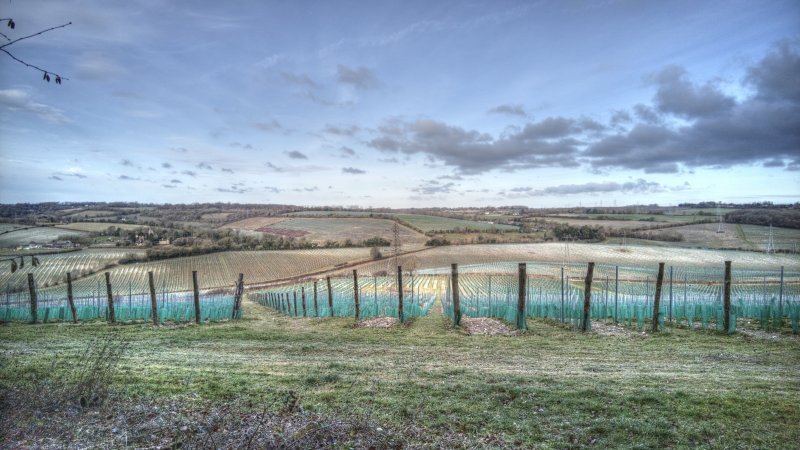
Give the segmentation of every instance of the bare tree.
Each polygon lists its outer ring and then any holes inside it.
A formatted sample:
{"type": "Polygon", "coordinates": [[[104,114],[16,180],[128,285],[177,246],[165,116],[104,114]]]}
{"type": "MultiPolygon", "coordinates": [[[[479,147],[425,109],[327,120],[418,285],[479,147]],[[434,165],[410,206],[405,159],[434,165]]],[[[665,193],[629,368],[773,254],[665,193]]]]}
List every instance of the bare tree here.
{"type": "MultiPolygon", "coordinates": [[[[68,21],[68,23],[45,29],[32,34],[13,39],[4,33],[0,32],[0,36],[8,42],[0,46],[0,50],[14,60],[28,67],[39,71],[43,73],[43,81],[51,82],[51,75],[54,79],[55,83],[60,85],[63,81],[69,79],[51,70],[45,69],[33,64],[31,64],[17,57],[8,50],[10,46],[26,39],[41,35],[50,31],[66,27],[73,23],[68,21]]],[[[12,18],[0,18],[0,23],[6,22],[7,27],[14,31],[16,24],[12,18]]]]}

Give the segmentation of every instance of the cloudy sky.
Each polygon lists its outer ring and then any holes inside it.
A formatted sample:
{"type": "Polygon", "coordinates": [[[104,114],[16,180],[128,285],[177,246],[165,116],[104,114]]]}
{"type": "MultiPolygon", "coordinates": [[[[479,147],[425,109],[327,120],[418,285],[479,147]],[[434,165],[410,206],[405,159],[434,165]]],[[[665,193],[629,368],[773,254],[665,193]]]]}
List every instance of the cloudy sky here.
{"type": "Polygon", "coordinates": [[[0,16],[14,18],[15,30],[2,25],[0,44],[68,21],[73,24],[2,48],[18,58],[67,78],[61,85],[42,81],[42,74],[0,53],[0,203],[49,201],[240,202],[408,207],[474,205],[585,206],[642,203],[676,204],[690,200],[800,202],[800,2],[790,1],[475,1],[320,2],[200,1],[1,0],[0,16]]]}

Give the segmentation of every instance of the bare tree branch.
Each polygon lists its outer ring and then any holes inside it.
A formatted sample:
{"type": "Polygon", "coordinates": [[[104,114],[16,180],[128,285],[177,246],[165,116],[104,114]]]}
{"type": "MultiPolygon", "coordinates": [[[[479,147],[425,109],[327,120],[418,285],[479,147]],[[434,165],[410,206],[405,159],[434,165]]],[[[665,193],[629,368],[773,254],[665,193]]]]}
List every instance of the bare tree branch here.
{"type": "Polygon", "coordinates": [[[68,23],[53,27],[46,29],[30,35],[21,37],[11,41],[1,46],[0,45],[0,49],[11,45],[22,40],[37,36],[56,29],[63,28],[72,24],[72,22],[68,22],[68,23]]]}
{"type": "Polygon", "coordinates": [[[69,80],[69,78],[60,75],[54,72],[40,68],[40,67],[30,64],[16,57],[12,54],[0,46],[0,51],[4,52],[13,59],[18,62],[26,66],[37,70],[47,75],[53,74],[52,75],[56,76],[56,83],[60,84],[60,80],[69,80]]]}
{"type": "MultiPolygon", "coordinates": [[[[6,38],[9,42],[0,46],[0,51],[5,53],[14,60],[28,67],[42,72],[44,75],[43,79],[48,82],[50,81],[50,75],[54,75],[56,84],[61,84],[62,80],[68,80],[68,78],[64,77],[59,74],[28,63],[18,58],[4,48],[18,42],[29,38],[37,36],[56,29],[63,28],[72,24],[72,22],[68,22],[68,23],[46,29],[30,35],[25,36],[12,40],[2,33],[0,35],[6,38]]],[[[13,19],[7,18],[0,18],[0,22],[7,21],[9,27],[14,28],[14,24],[13,19]]]]}

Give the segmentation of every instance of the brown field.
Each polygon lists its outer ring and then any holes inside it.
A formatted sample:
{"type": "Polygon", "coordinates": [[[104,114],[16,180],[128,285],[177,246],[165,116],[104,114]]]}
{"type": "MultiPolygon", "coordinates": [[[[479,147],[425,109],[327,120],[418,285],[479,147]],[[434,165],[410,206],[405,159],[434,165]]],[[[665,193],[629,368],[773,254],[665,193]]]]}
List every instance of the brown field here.
{"type": "Polygon", "coordinates": [[[254,217],[252,218],[245,219],[224,225],[222,228],[226,228],[250,231],[256,231],[261,228],[276,224],[288,219],[284,217],[254,217]]]}

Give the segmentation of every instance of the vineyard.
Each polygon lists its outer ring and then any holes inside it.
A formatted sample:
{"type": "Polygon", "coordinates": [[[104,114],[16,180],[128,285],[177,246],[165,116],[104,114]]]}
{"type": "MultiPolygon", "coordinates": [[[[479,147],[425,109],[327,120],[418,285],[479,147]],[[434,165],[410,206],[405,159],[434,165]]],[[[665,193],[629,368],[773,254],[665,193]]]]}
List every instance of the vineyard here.
{"type": "MultiPolygon", "coordinates": [[[[191,272],[197,270],[202,289],[228,288],[234,285],[235,280],[239,273],[243,273],[248,284],[271,281],[324,270],[333,270],[336,266],[355,261],[369,260],[369,248],[350,248],[346,249],[321,249],[286,251],[235,251],[116,266],[108,270],[114,285],[129,294],[145,294],[149,291],[147,273],[153,271],[159,292],[184,292],[192,289],[191,272]]],[[[79,271],[100,267],[118,259],[128,252],[98,251],[39,256],[40,266],[29,268],[29,263],[22,269],[11,275],[7,265],[3,267],[4,287],[6,295],[27,296],[27,272],[33,273],[38,290],[45,296],[62,298],[66,296],[65,274],[72,271],[73,279],[78,278],[79,271]]],[[[104,274],[100,272],[76,280],[73,284],[77,296],[102,296],[105,291],[104,274]]]]}
{"type": "MultiPolygon", "coordinates": [[[[357,276],[358,287],[356,291],[354,276],[315,280],[281,286],[252,294],[254,300],[294,317],[346,316],[363,318],[384,316],[397,317],[402,297],[410,316],[425,315],[436,300],[441,300],[443,313],[455,321],[457,316],[498,318],[525,328],[518,311],[527,317],[555,320],[579,328],[584,314],[586,265],[573,263],[568,265],[537,262],[526,262],[525,285],[521,292],[516,262],[464,265],[458,271],[458,284],[454,283],[450,267],[423,270],[403,274],[402,296],[395,276],[357,276]],[[459,289],[460,303],[456,314],[453,290],[459,289]],[[524,310],[518,310],[520,296],[524,294],[524,310]]],[[[738,322],[750,328],[780,331],[788,324],[796,335],[800,330],[800,272],[787,272],[782,268],[776,270],[733,270],[729,333],[735,332],[738,322]]],[[[666,325],[723,330],[723,268],[695,268],[670,266],[660,290],[659,326],[662,330],[666,325]]],[[[589,319],[617,323],[642,331],[646,323],[653,319],[657,275],[655,267],[629,267],[600,264],[594,267],[589,319]]]]}
{"type": "MultiPolygon", "coordinates": [[[[138,255],[144,253],[140,250],[133,249],[119,250],[87,250],[54,254],[37,255],[38,265],[34,266],[30,257],[23,257],[25,265],[12,274],[10,260],[0,262],[0,288],[7,292],[12,292],[23,289],[27,289],[27,273],[33,273],[39,286],[44,288],[63,283],[68,272],[72,274],[73,279],[84,277],[115,264],[122,258],[129,254],[138,255]]],[[[14,259],[18,264],[21,257],[15,257],[14,259]]]]}

